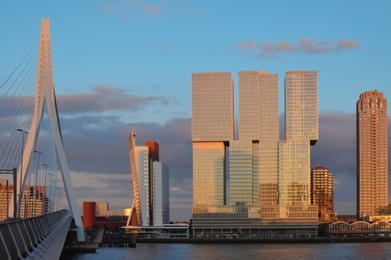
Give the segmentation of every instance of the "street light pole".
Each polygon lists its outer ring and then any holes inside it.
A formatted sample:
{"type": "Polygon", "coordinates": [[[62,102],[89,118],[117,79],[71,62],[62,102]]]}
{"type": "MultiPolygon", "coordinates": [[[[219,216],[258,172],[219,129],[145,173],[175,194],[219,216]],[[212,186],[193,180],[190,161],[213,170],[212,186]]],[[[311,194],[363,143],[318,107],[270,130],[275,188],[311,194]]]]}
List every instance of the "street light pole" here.
{"type": "Polygon", "coordinates": [[[47,194],[46,180],[47,176],[47,170],[49,166],[50,165],[44,164],[42,165],[45,167],[44,180],[44,192],[42,197],[43,199],[42,207],[42,211],[46,214],[49,212],[45,211],[46,200],[47,194]]]}
{"type": "Polygon", "coordinates": [[[53,203],[52,212],[56,211],[55,210],[56,202],[56,192],[57,188],[56,187],[57,181],[55,180],[53,180],[54,185],[53,196],[53,203]]]}
{"type": "Polygon", "coordinates": [[[32,216],[35,217],[36,215],[36,203],[39,196],[37,196],[37,186],[38,178],[39,170],[38,172],[39,158],[41,154],[42,156],[42,152],[36,150],[33,152],[37,154],[37,163],[36,170],[35,181],[33,191],[33,199],[32,216]]]}
{"type": "Polygon", "coordinates": [[[48,206],[49,209],[49,212],[51,212],[51,204],[50,200],[52,195],[52,178],[54,174],[50,173],[49,172],[50,179],[50,183],[49,181],[50,186],[49,195],[48,201],[49,205],[48,204],[49,208],[48,206]]]}
{"type": "MultiPolygon", "coordinates": [[[[20,169],[21,169],[20,173],[19,188],[20,186],[19,195],[17,208],[17,216],[13,216],[19,218],[20,216],[20,205],[22,200],[22,196],[24,191],[24,186],[22,191],[22,181],[23,167],[23,163],[24,145],[24,138],[25,134],[28,134],[28,131],[21,129],[17,129],[18,132],[22,132],[22,139],[21,156],[21,164],[20,169]]],[[[18,184],[13,184],[16,185],[18,184]]]]}

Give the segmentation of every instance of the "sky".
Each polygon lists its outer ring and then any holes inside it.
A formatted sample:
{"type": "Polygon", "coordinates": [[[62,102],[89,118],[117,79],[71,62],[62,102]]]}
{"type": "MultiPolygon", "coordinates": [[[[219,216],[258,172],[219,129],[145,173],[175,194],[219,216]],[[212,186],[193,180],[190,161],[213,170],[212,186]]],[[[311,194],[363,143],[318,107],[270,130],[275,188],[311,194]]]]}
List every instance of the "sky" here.
{"type": "Polygon", "coordinates": [[[312,148],[311,166],[327,166],[335,176],[335,210],[340,214],[355,214],[355,105],[361,92],[376,89],[384,93],[386,98],[391,98],[391,33],[390,0],[328,0],[220,1],[138,0],[66,1],[0,1],[0,83],[4,80],[39,40],[40,19],[50,17],[53,73],[66,152],[78,201],[108,201],[113,209],[131,207],[132,193],[127,141],[129,130],[135,131],[137,144],[142,145],[148,138],[160,143],[160,158],[170,167],[171,220],[187,220],[191,217],[192,197],[191,112],[191,73],[220,71],[232,73],[235,83],[235,115],[237,115],[237,75],[240,70],[264,70],[279,75],[280,112],[284,111],[284,73],[289,70],[317,70],[319,78],[319,143],[312,148]]]}

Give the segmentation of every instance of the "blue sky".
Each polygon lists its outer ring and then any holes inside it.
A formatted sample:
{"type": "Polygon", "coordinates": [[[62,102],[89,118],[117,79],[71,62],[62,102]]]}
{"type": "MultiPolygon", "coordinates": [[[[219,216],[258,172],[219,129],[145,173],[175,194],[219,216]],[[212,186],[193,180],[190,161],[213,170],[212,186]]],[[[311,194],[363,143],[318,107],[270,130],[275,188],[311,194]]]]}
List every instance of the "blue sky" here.
{"type": "MultiPolygon", "coordinates": [[[[319,75],[319,109],[321,116],[320,141],[317,148],[322,151],[322,133],[329,136],[325,129],[346,129],[340,125],[351,123],[346,131],[342,131],[350,141],[343,153],[354,152],[354,122],[355,104],[361,91],[377,89],[383,92],[386,98],[390,98],[391,36],[391,4],[391,0],[327,1],[314,0],[234,1],[190,1],[168,0],[145,1],[137,0],[104,0],[100,1],[0,1],[0,82],[5,79],[39,39],[40,17],[50,17],[53,64],[55,86],[64,123],[73,129],[75,122],[66,122],[73,120],[91,121],[89,125],[104,126],[91,135],[115,149],[115,140],[124,143],[129,126],[142,132],[140,140],[163,138],[161,152],[175,149],[175,142],[184,146],[188,157],[179,162],[167,154],[163,156],[171,163],[173,177],[172,190],[180,190],[191,186],[191,146],[189,132],[189,119],[191,115],[191,72],[222,71],[232,72],[237,86],[237,72],[243,70],[263,70],[279,74],[280,107],[283,112],[283,89],[284,73],[288,70],[317,70],[319,75]],[[92,107],[86,107],[85,96],[97,101],[92,107]],[[131,109],[124,106],[125,102],[132,105],[131,109]]],[[[354,203],[354,195],[345,194],[342,190],[356,191],[341,184],[353,182],[354,169],[337,168],[335,161],[322,161],[321,152],[314,151],[316,158],[334,171],[341,188],[337,189],[337,199],[346,203],[354,203]]],[[[98,171],[102,177],[109,172],[93,169],[94,162],[90,161],[91,168],[74,163],[74,172],[82,179],[98,171]]],[[[129,166],[125,146],[118,150],[124,151],[121,169],[116,174],[124,176],[129,166]]],[[[173,201],[180,201],[180,196],[172,192],[173,201]]],[[[185,214],[175,213],[179,216],[189,216],[189,206],[185,214]]],[[[74,142],[73,136],[69,130],[69,143],[74,142]]],[[[88,128],[81,124],[82,131],[88,128]]],[[[191,205],[191,198],[185,202],[191,205]]],[[[79,197],[88,199],[80,193],[79,197]]]]}
{"type": "MultiPolygon", "coordinates": [[[[124,89],[134,95],[150,95],[166,97],[172,102],[182,103],[170,106],[170,113],[190,113],[191,107],[190,77],[192,72],[205,71],[231,71],[235,78],[239,70],[266,70],[280,75],[280,95],[282,100],[282,84],[285,71],[297,69],[319,70],[319,105],[321,111],[355,111],[354,105],[359,93],[365,90],[377,88],[387,94],[386,89],[391,80],[388,74],[391,57],[390,49],[391,37],[387,30],[391,24],[389,16],[391,1],[384,0],[366,1],[266,1],[179,1],[172,0],[158,1],[121,1],[102,1],[67,1],[54,3],[50,1],[9,1],[0,3],[2,46],[0,53],[2,60],[0,69],[3,76],[21,60],[37,39],[41,17],[50,17],[51,25],[54,71],[57,93],[72,93],[91,92],[93,86],[102,85],[124,89]],[[281,42],[297,48],[292,51],[274,50],[269,57],[261,57],[260,45],[278,46],[281,42]],[[320,51],[300,49],[300,43],[304,39],[320,51]],[[349,48],[341,49],[334,45],[343,40],[356,43],[349,48]],[[254,49],[245,51],[237,47],[243,42],[253,42],[254,49]]],[[[156,120],[162,121],[172,115],[168,113],[156,120]]]]}

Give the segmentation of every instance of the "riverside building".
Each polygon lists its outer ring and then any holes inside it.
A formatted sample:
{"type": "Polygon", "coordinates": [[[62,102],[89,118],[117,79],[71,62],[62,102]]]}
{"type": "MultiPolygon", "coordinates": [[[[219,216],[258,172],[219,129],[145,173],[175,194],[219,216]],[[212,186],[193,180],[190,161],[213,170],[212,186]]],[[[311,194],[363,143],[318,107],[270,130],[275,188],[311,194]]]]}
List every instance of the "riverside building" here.
{"type": "Polygon", "coordinates": [[[169,223],[169,175],[168,168],[166,165],[159,161],[159,145],[153,141],[147,141],[145,146],[136,146],[135,139],[135,134],[131,132],[128,139],[129,143],[130,157],[130,163],[132,176],[132,180],[134,192],[134,199],[131,213],[128,220],[127,226],[161,226],[169,223]]]}
{"type": "Polygon", "coordinates": [[[334,175],[330,172],[328,168],[324,167],[316,167],[311,170],[311,203],[318,206],[318,214],[319,222],[330,222],[336,220],[336,216],[334,210],[334,175]]]}
{"type": "Polygon", "coordinates": [[[310,145],[314,145],[318,138],[318,96],[317,71],[290,71],[286,73],[285,82],[286,103],[285,108],[286,140],[279,139],[278,75],[260,71],[239,71],[239,139],[234,139],[233,100],[233,82],[231,73],[192,73],[192,132],[193,154],[193,216],[192,225],[194,237],[285,237],[317,237],[317,207],[310,203],[310,145]]]}
{"type": "MultiPolygon", "coordinates": [[[[23,199],[21,200],[20,215],[23,219],[25,217],[29,218],[43,215],[49,213],[49,199],[46,193],[46,190],[44,186],[26,186],[23,193],[23,199]]],[[[0,222],[4,221],[9,219],[9,208],[12,207],[13,199],[13,185],[8,185],[8,180],[0,178],[0,222]]]]}
{"type": "Polygon", "coordinates": [[[387,105],[387,101],[382,92],[375,90],[361,93],[357,105],[356,119],[357,149],[357,218],[361,219],[367,216],[388,214],[388,206],[388,128],[387,105]]]}
{"type": "Polygon", "coordinates": [[[188,224],[170,224],[169,199],[169,169],[165,164],[159,161],[159,145],[154,141],[146,141],[145,146],[137,146],[134,133],[130,132],[128,139],[132,180],[134,195],[133,205],[126,225],[124,228],[126,233],[131,233],[139,237],[150,238],[162,238],[185,237],[189,237],[188,224]]]}

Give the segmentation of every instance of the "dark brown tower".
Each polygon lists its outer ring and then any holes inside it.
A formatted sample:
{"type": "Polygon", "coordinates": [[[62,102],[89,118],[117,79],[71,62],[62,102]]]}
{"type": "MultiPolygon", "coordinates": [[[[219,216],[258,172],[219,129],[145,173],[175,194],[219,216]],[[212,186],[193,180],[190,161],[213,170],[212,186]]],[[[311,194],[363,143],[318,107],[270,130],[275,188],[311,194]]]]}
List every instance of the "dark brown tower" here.
{"type": "Polygon", "coordinates": [[[379,215],[387,213],[388,199],[388,132],[387,101],[384,97],[382,92],[376,90],[362,93],[357,103],[357,122],[356,120],[357,128],[356,130],[357,138],[357,216],[359,219],[366,215],[379,215]]]}

